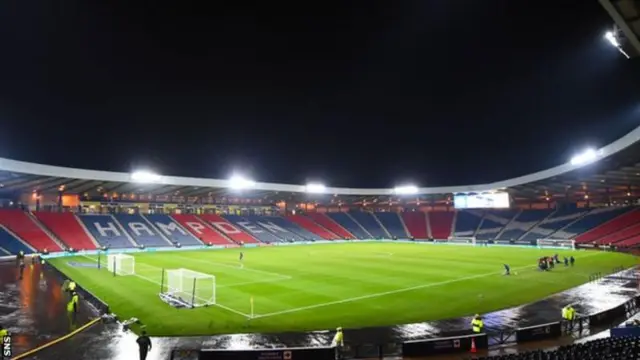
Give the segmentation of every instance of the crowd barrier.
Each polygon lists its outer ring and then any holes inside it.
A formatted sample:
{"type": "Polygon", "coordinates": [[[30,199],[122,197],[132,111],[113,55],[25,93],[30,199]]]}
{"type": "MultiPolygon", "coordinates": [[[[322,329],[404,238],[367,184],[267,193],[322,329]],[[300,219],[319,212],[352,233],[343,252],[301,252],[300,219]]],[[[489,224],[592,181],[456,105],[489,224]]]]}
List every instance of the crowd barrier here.
{"type": "Polygon", "coordinates": [[[314,347],[312,348],[300,348],[268,349],[246,350],[241,351],[227,350],[207,350],[205,349],[196,351],[192,350],[173,350],[171,356],[171,360],[266,360],[336,360],[336,351],[334,347],[314,347]]]}

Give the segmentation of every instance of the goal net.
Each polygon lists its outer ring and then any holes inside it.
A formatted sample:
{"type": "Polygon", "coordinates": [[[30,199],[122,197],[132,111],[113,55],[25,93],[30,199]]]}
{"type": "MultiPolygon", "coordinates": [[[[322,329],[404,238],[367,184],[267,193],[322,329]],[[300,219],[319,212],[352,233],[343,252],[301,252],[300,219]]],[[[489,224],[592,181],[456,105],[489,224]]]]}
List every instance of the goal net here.
{"type": "Polygon", "coordinates": [[[216,288],[215,276],[182,268],[177,269],[171,269],[163,271],[163,277],[161,293],[162,298],[171,304],[176,304],[188,307],[198,307],[212,305],[216,304],[216,295],[215,286],[216,288]]]}
{"type": "Polygon", "coordinates": [[[107,257],[107,269],[115,275],[125,276],[128,275],[135,275],[135,259],[133,256],[124,254],[109,254],[107,257]]]}
{"type": "Polygon", "coordinates": [[[472,236],[471,237],[457,236],[450,236],[447,240],[448,242],[462,244],[466,244],[475,245],[476,243],[476,238],[472,236]]]}
{"type": "Polygon", "coordinates": [[[575,250],[575,240],[563,239],[552,239],[544,238],[542,239],[537,239],[536,244],[538,248],[555,248],[570,249],[575,250]]]}

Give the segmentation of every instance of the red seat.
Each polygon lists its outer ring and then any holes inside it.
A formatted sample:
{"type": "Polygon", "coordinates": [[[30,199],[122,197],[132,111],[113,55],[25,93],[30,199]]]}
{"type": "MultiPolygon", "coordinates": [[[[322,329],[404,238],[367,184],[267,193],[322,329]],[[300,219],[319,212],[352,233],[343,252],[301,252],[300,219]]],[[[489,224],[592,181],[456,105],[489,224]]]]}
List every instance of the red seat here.
{"type": "Polygon", "coordinates": [[[233,244],[233,241],[227,238],[220,233],[209,226],[196,216],[191,214],[173,214],[172,217],[174,219],[181,225],[199,239],[206,244],[225,245],[233,244]]]}
{"type": "Polygon", "coordinates": [[[428,239],[428,234],[426,214],[420,211],[416,211],[414,212],[404,212],[401,214],[404,222],[411,236],[412,236],[416,239],[428,239]]]}
{"type": "Polygon", "coordinates": [[[48,212],[35,212],[34,214],[38,220],[52,232],[56,236],[68,246],[75,249],[86,250],[92,250],[98,248],[95,240],[91,238],[87,232],[80,223],[76,216],[72,213],[48,212]]]}
{"type": "Polygon", "coordinates": [[[605,223],[579,235],[575,239],[577,243],[589,243],[597,240],[605,236],[619,231],[630,226],[640,222],[640,212],[637,210],[633,210],[623,214],[605,223]]]}
{"type": "Polygon", "coordinates": [[[212,226],[218,231],[225,235],[234,241],[238,243],[260,243],[256,238],[240,229],[235,225],[218,215],[212,214],[204,214],[199,217],[212,226]]]}
{"type": "Polygon", "coordinates": [[[310,218],[323,227],[344,239],[355,239],[356,237],[336,222],[324,214],[322,213],[309,213],[308,216],[310,218]]]}
{"type": "Polygon", "coordinates": [[[0,209],[0,223],[28,243],[41,252],[46,249],[50,251],[59,251],[63,249],[46,233],[39,227],[31,217],[21,210],[5,209],[0,209]]]}
{"type": "Polygon", "coordinates": [[[428,214],[431,227],[432,235],[434,239],[448,239],[451,235],[454,216],[455,212],[439,211],[429,211],[428,214]]]}
{"type": "Polygon", "coordinates": [[[301,215],[290,215],[286,217],[291,221],[297,224],[303,228],[321,237],[326,240],[336,240],[341,238],[339,236],[323,227],[309,218],[305,216],[301,215]]]}

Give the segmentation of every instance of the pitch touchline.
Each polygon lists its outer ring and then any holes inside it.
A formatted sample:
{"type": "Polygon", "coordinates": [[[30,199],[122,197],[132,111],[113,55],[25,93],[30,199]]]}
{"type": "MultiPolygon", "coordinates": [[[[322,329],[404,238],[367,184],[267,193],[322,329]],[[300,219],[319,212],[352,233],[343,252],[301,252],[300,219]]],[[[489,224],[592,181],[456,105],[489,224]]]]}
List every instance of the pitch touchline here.
{"type": "MultiPolygon", "coordinates": [[[[345,303],[363,300],[416,290],[458,282],[495,275],[503,274],[501,273],[492,272],[449,280],[439,282],[426,284],[405,288],[367,295],[329,302],[296,308],[254,316],[254,318],[262,318],[291,313],[323,307],[345,303]]],[[[527,266],[515,268],[512,270],[518,270],[536,267],[538,265],[530,265],[532,266],[527,266]]],[[[601,254],[599,251],[598,253],[594,253],[581,257],[582,258],[588,257],[601,254]]]]}

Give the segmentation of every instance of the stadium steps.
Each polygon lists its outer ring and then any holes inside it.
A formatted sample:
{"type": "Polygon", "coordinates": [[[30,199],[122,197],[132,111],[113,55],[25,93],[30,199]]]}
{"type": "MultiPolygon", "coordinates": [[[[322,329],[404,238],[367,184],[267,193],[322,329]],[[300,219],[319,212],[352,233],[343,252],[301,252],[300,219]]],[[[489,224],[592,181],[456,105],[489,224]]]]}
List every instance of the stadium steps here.
{"type": "Polygon", "coordinates": [[[388,234],[386,238],[409,239],[409,234],[405,226],[399,213],[395,211],[388,211],[386,212],[374,212],[373,214],[381,224],[384,230],[385,229],[388,234]]]}
{"type": "Polygon", "coordinates": [[[237,243],[262,243],[257,238],[250,234],[244,231],[230,221],[218,215],[214,214],[203,214],[198,216],[209,226],[216,231],[225,235],[233,241],[237,243]],[[217,227],[216,228],[216,224],[220,225],[225,224],[224,226],[229,226],[238,231],[237,232],[227,233],[217,227]]]}
{"type": "Polygon", "coordinates": [[[374,239],[375,237],[359,222],[348,212],[345,212],[346,216],[347,216],[357,225],[368,235],[370,239],[374,239]]]}
{"type": "Polygon", "coordinates": [[[434,239],[444,240],[450,238],[455,222],[455,212],[447,211],[430,211],[428,214],[430,220],[432,235],[434,239]]]}
{"type": "Polygon", "coordinates": [[[592,210],[589,210],[582,213],[574,220],[557,230],[548,235],[547,236],[551,238],[555,237],[557,238],[564,239],[568,239],[574,234],[569,234],[563,231],[568,228],[572,225],[580,221],[590,214],[592,210]]]}
{"type": "Polygon", "coordinates": [[[341,238],[339,236],[318,224],[311,219],[303,215],[288,215],[287,217],[290,221],[295,223],[307,230],[317,235],[326,240],[337,240],[341,238]]]}
{"type": "Polygon", "coordinates": [[[10,254],[17,254],[21,249],[26,254],[33,253],[37,252],[37,250],[19,237],[13,232],[7,228],[3,225],[0,225],[0,246],[10,254]]]}
{"type": "Polygon", "coordinates": [[[478,234],[484,223],[488,213],[484,212],[476,228],[471,236],[475,238],[478,234]]]}
{"type": "Polygon", "coordinates": [[[402,217],[401,213],[396,213],[403,228],[408,238],[412,236],[411,235],[407,226],[403,219],[403,215],[402,217]]]}
{"type": "Polygon", "coordinates": [[[387,235],[387,239],[392,239],[392,237],[389,231],[383,224],[377,216],[372,211],[371,215],[385,233],[387,235]]]}
{"type": "Polygon", "coordinates": [[[24,212],[20,210],[8,209],[0,209],[0,224],[4,225],[9,230],[18,237],[28,243],[34,248],[40,251],[46,249],[50,251],[59,251],[63,248],[43,231],[41,227],[36,223],[24,212]]]}
{"type": "Polygon", "coordinates": [[[421,211],[413,211],[409,212],[402,212],[401,217],[409,235],[415,239],[420,239],[424,240],[429,238],[429,234],[427,222],[427,217],[425,213],[421,211]]]}
{"type": "Polygon", "coordinates": [[[12,255],[11,252],[10,252],[2,247],[1,245],[0,247],[0,256],[8,256],[12,255]]]}
{"type": "Polygon", "coordinates": [[[39,220],[32,212],[28,211],[29,212],[25,212],[25,213],[33,222],[37,226],[52,240],[61,248],[64,249],[71,247],[69,245],[63,241],[45,225],[41,222],[39,220]]]}
{"type": "Polygon", "coordinates": [[[594,228],[575,237],[575,241],[578,243],[587,243],[596,241],[605,236],[636,223],[640,221],[640,213],[637,208],[614,218],[594,228]]]}
{"type": "Polygon", "coordinates": [[[88,236],[73,213],[67,212],[34,212],[33,214],[39,222],[58,238],[62,240],[68,247],[81,250],[92,250],[98,248],[99,244],[94,240],[88,236]]]}
{"type": "Polygon", "coordinates": [[[91,242],[95,244],[96,248],[100,248],[101,246],[100,244],[86,226],[84,222],[75,214],[73,214],[73,216],[75,220],[80,226],[86,235],[90,240],[91,242]]]}
{"type": "Polygon", "coordinates": [[[541,224],[545,222],[546,222],[546,220],[551,218],[559,211],[555,208],[554,211],[552,211],[546,216],[542,219],[535,223],[524,233],[519,237],[515,240],[519,241],[526,237],[532,231],[536,228],[541,224]]]}
{"type": "Polygon", "coordinates": [[[141,212],[139,215],[149,226],[153,231],[155,231],[160,238],[166,241],[168,245],[173,246],[174,246],[174,243],[161,231],[143,214],[141,212]]]}
{"type": "Polygon", "coordinates": [[[171,218],[190,233],[198,240],[206,244],[223,245],[235,244],[237,243],[224,234],[219,231],[205,220],[198,217],[192,214],[172,214],[171,218]]]}
{"type": "Polygon", "coordinates": [[[139,245],[124,227],[116,218],[114,215],[109,215],[113,222],[119,229],[122,233],[125,238],[127,238],[130,243],[135,247],[139,247],[139,245]]]}
{"type": "Polygon", "coordinates": [[[345,228],[341,225],[325,214],[321,213],[309,213],[308,216],[310,218],[321,226],[341,237],[344,239],[356,239],[356,237],[352,234],[345,228]]]}
{"type": "Polygon", "coordinates": [[[519,211],[515,212],[514,216],[508,221],[505,225],[498,233],[493,239],[494,240],[496,240],[500,238],[503,234],[509,227],[517,217],[521,214],[523,210],[521,208],[519,211]]]}
{"type": "Polygon", "coordinates": [[[458,219],[458,211],[456,210],[454,210],[449,235],[447,238],[450,236],[454,236],[456,223],[458,219]]]}
{"type": "Polygon", "coordinates": [[[427,231],[427,234],[428,238],[433,238],[433,234],[431,220],[428,212],[423,212],[423,215],[425,219],[427,231]]]}

